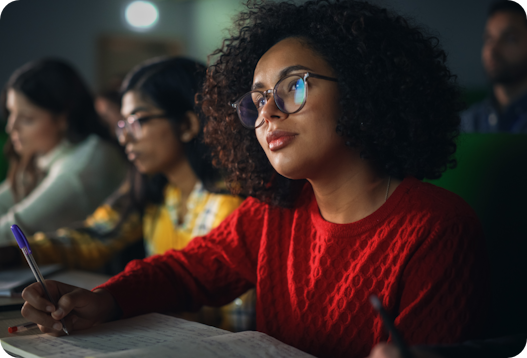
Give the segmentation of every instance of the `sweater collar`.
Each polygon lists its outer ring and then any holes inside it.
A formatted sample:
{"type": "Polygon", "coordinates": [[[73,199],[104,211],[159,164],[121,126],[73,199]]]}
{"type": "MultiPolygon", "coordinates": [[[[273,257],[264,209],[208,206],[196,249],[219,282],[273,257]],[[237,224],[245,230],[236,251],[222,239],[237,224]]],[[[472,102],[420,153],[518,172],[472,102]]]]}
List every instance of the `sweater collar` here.
{"type": "Polygon", "coordinates": [[[379,225],[386,220],[389,216],[397,207],[399,203],[409,190],[421,182],[413,177],[406,177],[401,183],[383,205],[373,213],[362,219],[352,223],[342,224],[338,224],[327,221],[321,216],[317,202],[311,186],[309,184],[305,189],[310,195],[308,206],[312,222],[317,232],[330,236],[343,237],[347,237],[359,235],[379,225]]]}
{"type": "Polygon", "coordinates": [[[55,162],[64,155],[69,152],[72,147],[72,145],[67,139],[63,139],[60,143],[55,146],[52,150],[45,154],[41,155],[36,158],[36,165],[40,170],[44,172],[48,172],[54,162],[55,162]]]}

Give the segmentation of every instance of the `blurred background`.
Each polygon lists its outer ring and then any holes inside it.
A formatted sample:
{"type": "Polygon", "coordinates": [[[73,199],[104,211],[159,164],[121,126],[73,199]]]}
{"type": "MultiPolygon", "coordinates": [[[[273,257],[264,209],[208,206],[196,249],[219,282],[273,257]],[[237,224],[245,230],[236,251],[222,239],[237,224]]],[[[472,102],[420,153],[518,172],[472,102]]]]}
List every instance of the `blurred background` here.
{"type": "MultiPolygon", "coordinates": [[[[117,87],[123,76],[135,65],[145,59],[162,55],[183,55],[206,62],[208,54],[221,45],[221,41],[227,35],[233,17],[244,8],[242,0],[154,0],[147,2],[136,2],[129,0],[20,0],[10,3],[3,11],[0,18],[0,83],[3,87],[13,71],[28,61],[47,56],[64,58],[77,67],[94,92],[98,92],[117,87]]],[[[483,29],[490,0],[373,0],[378,4],[391,8],[426,26],[432,33],[441,39],[443,46],[448,52],[451,69],[459,76],[459,81],[465,90],[465,99],[469,104],[485,96],[487,85],[480,59],[483,29]]],[[[0,181],[4,178],[6,167],[5,159],[0,158],[0,181]]],[[[1,121],[0,148],[6,138],[3,128],[5,123],[1,121]]]]}

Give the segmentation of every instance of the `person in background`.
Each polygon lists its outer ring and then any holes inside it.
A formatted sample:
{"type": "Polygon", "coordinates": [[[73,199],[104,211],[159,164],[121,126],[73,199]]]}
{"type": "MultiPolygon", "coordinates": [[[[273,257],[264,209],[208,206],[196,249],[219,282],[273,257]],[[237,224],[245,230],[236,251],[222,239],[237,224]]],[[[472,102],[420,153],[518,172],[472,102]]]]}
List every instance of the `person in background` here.
{"type": "MultiPolygon", "coordinates": [[[[201,142],[204,118],[195,107],[194,99],[203,82],[206,67],[196,62],[183,58],[162,58],[150,60],[139,65],[131,71],[122,84],[122,120],[116,124],[117,139],[124,148],[133,167],[124,185],[78,227],[66,227],[51,233],[37,233],[30,241],[35,259],[41,264],[62,263],[71,268],[94,270],[106,265],[110,272],[119,273],[124,266],[114,263],[117,254],[139,242],[148,256],[162,254],[169,249],[182,249],[196,236],[205,234],[218,225],[244,200],[227,192],[219,172],[212,165],[208,147],[201,142]]],[[[233,328],[225,317],[234,307],[225,307],[223,313],[207,309],[197,315],[188,314],[184,317],[233,328]]],[[[24,259],[18,253],[19,260],[24,259]]]]}
{"type": "Polygon", "coordinates": [[[461,115],[462,121],[462,130],[467,132],[491,133],[496,132],[527,133],[527,20],[525,10],[517,2],[506,0],[500,0],[491,5],[485,29],[482,53],[482,62],[487,75],[492,85],[492,89],[489,97],[483,101],[472,106],[461,115]]]}
{"type": "Polygon", "coordinates": [[[38,285],[28,286],[21,295],[26,300],[21,315],[40,326],[41,331],[61,336],[62,317],[70,332],[87,328],[102,322],[153,312],[197,308],[203,305],[219,306],[256,287],[257,330],[318,357],[366,357],[374,345],[388,338],[367,297],[375,293],[395,319],[395,324],[410,345],[452,343],[479,336],[488,301],[488,267],[481,224],[473,210],[459,196],[420,180],[440,177],[442,172],[456,163],[452,157],[459,126],[460,90],[446,64],[446,55],[435,39],[395,13],[363,1],[317,1],[297,3],[249,1],[247,11],[241,12],[231,35],[212,56],[218,61],[209,69],[200,102],[208,120],[205,130],[205,142],[210,144],[216,162],[226,169],[226,179],[232,191],[250,196],[214,230],[193,240],[184,248],[130,263],[125,270],[91,292],[53,281],[47,281],[49,290],[60,298],[56,307],[43,297],[38,285]]]}
{"type": "MultiPolygon", "coordinates": [[[[125,176],[126,164],[117,144],[113,142],[110,135],[94,109],[93,97],[75,69],[67,63],[57,59],[43,59],[26,64],[13,73],[6,86],[2,96],[2,103],[7,121],[6,132],[10,135],[5,150],[9,161],[8,177],[0,186],[0,247],[9,246],[15,241],[10,229],[12,224],[17,224],[29,235],[41,230],[49,231],[85,218],[119,187],[125,176]]],[[[17,255],[3,255],[10,258],[17,255]]]]}

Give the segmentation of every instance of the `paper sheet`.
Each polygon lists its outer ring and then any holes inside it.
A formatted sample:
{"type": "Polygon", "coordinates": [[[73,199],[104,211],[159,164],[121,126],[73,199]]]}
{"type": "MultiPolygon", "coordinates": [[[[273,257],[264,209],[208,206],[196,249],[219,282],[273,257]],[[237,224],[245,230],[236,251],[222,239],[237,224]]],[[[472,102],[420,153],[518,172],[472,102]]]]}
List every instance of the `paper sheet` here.
{"type": "Polygon", "coordinates": [[[314,357],[295,348],[287,345],[263,333],[250,331],[205,338],[200,340],[176,340],[153,347],[135,350],[132,352],[122,352],[95,356],[98,358],[142,358],[148,355],[151,355],[157,358],[170,358],[174,357],[183,358],[194,358],[196,357],[205,358],[315,358],[314,357]]]}
{"type": "Polygon", "coordinates": [[[74,358],[95,357],[99,358],[134,357],[144,357],[149,355],[158,358],[179,356],[178,357],[281,357],[285,358],[302,357],[313,357],[300,351],[262,333],[252,332],[233,333],[197,323],[159,314],[149,314],[129,319],[110,323],[88,330],[76,332],[70,336],[56,337],[45,335],[22,337],[13,337],[2,339],[2,346],[25,357],[68,358],[74,358]]]}

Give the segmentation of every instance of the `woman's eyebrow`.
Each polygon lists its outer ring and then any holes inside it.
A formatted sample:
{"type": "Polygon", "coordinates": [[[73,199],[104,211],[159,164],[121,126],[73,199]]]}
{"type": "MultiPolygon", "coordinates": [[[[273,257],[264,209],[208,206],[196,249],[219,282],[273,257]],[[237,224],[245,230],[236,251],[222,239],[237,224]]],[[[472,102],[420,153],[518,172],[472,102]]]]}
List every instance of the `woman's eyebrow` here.
{"type": "MultiPolygon", "coordinates": [[[[284,68],[280,71],[279,76],[279,80],[285,77],[291,73],[299,70],[303,70],[312,71],[311,69],[305,66],[301,65],[295,65],[284,68]]],[[[260,89],[265,87],[263,83],[259,82],[253,83],[252,90],[255,90],[260,89]]]]}

